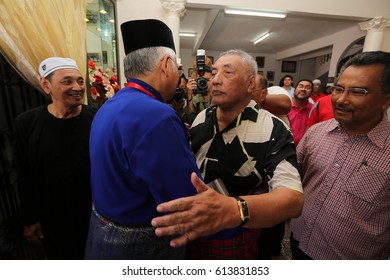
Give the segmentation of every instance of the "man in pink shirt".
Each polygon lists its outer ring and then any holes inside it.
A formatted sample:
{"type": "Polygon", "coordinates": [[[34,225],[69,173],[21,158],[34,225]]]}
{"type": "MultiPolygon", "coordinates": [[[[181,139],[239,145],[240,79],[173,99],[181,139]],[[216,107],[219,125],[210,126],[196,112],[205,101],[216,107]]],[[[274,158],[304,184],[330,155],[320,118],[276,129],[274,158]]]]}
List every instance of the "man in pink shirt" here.
{"type": "Polygon", "coordinates": [[[306,122],[309,116],[313,104],[308,101],[312,93],[313,85],[312,81],[305,79],[301,79],[298,83],[294,91],[294,96],[292,100],[292,107],[288,115],[289,121],[290,119],[291,128],[293,135],[295,145],[298,145],[299,141],[303,136],[306,130],[306,122]]]}

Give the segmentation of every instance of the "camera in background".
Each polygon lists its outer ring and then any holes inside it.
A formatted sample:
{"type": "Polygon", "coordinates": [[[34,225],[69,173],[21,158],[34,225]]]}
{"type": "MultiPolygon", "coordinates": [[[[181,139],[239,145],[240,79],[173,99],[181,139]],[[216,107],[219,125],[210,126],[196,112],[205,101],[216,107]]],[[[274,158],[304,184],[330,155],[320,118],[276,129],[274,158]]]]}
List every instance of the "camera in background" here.
{"type": "Polygon", "coordinates": [[[201,49],[200,48],[197,52],[196,61],[197,69],[197,73],[199,77],[195,80],[197,84],[197,89],[193,90],[193,94],[197,94],[206,95],[208,91],[208,80],[204,77],[206,68],[205,57],[205,50],[201,49]]]}
{"type": "Polygon", "coordinates": [[[181,101],[185,98],[186,95],[184,89],[180,88],[176,88],[176,91],[174,95],[171,100],[166,103],[171,104],[172,104],[173,101],[177,102],[177,103],[181,101]]]}

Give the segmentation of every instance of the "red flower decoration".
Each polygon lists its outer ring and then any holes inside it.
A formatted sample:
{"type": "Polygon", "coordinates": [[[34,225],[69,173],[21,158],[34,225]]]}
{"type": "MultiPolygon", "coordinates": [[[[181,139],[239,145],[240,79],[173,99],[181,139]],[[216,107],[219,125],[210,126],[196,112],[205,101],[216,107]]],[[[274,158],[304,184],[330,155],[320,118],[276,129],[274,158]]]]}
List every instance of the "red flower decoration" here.
{"type": "Polygon", "coordinates": [[[97,102],[98,102],[99,106],[103,104],[107,99],[111,97],[120,90],[120,86],[118,84],[118,78],[115,72],[115,68],[108,68],[103,72],[101,68],[97,69],[94,61],[89,61],[88,64],[89,71],[90,93],[91,97],[97,102]]]}

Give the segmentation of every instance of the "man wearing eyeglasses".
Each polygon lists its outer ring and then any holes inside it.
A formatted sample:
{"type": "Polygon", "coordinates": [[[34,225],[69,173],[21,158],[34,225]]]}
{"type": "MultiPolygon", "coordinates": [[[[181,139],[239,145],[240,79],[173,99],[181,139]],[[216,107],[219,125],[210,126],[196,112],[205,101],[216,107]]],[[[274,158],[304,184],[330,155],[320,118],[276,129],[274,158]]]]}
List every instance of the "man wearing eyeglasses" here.
{"type": "Polygon", "coordinates": [[[301,79],[294,90],[294,96],[292,100],[292,107],[288,115],[294,140],[295,145],[297,145],[303,136],[306,130],[306,122],[309,116],[309,114],[313,106],[314,105],[308,101],[312,93],[313,85],[312,81],[305,79],[301,79]]]}
{"type": "Polygon", "coordinates": [[[294,259],[389,259],[390,252],[390,123],[384,113],[390,106],[390,53],[377,51],[358,54],[346,63],[338,81],[332,89],[332,99],[334,118],[320,123],[308,129],[297,148],[297,157],[303,182],[305,203],[301,217],[291,220],[291,246],[294,259]]]}

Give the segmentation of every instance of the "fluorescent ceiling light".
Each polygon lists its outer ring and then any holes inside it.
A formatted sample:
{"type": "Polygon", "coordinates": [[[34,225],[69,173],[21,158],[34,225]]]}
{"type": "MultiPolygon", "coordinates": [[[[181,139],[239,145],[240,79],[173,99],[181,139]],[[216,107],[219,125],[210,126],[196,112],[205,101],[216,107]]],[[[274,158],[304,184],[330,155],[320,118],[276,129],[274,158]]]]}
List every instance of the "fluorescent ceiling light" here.
{"type": "Polygon", "coordinates": [[[270,36],[270,33],[268,32],[266,33],[254,41],[253,44],[256,44],[270,36]]]}
{"type": "Polygon", "coordinates": [[[287,14],[283,13],[278,13],[258,11],[243,10],[229,9],[225,9],[225,13],[227,14],[244,15],[251,16],[270,17],[281,18],[285,18],[287,14]]]}
{"type": "Polygon", "coordinates": [[[197,35],[193,33],[179,33],[179,36],[184,37],[194,37],[197,35]]]}

